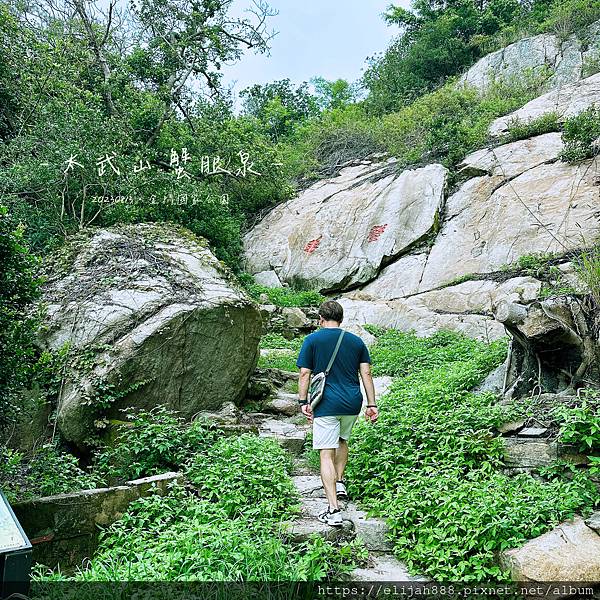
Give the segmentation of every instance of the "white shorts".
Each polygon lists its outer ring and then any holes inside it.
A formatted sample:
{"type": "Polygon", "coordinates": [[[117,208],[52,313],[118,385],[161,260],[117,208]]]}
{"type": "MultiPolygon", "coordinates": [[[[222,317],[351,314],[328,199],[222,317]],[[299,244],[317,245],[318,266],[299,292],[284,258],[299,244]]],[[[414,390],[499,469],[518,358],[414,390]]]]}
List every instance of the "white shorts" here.
{"type": "Polygon", "coordinates": [[[313,449],[337,449],[339,446],[339,439],[341,438],[347,441],[349,439],[352,428],[358,416],[359,415],[341,415],[337,416],[329,416],[315,417],[313,421],[313,449]]]}

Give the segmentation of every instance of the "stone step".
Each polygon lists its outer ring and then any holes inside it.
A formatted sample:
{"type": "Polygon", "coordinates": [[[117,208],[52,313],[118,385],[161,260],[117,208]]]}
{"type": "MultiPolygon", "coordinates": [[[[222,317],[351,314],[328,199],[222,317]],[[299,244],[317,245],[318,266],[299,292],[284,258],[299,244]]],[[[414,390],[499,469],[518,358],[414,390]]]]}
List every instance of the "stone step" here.
{"type": "Polygon", "coordinates": [[[265,412],[279,414],[287,416],[292,416],[300,414],[300,410],[298,402],[298,395],[280,390],[278,390],[273,397],[270,398],[264,403],[262,408],[265,412]]]}
{"type": "MultiPolygon", "coordinates": [[[[290,538],[295,543],[300,543],[305,541],[312,535],[316,534],[329,541],[335,541],[339,542],[353,540],[356,534],[353,521],[345,518],[342,527],[332,527],[318,521],[318,515],[327,508],[327,502],[325,498],[311,497],[302,496],[301,517],[291,525],[290,532],[290,538]]],[[[347,507],[344,504],[339,507],[343,510],[347,507]]]]}
{"type": "Polygon", "coordinates": [[[320,523],[317,518],[318,514],[327,508],[327,502],[319,475],[302,475],[293,476],[293,482],[301,497],[301,517],[291,525],[290,539],[297,543],[305,541],[314,533],[329,541],[341,542],[359,538],[369,551],[369,566],[355,570],[347,578],[352,581],[428,581],[424,578],[411,576],[405,565],[392,556],[392,543],[387,539],[388,529],[384,519],[368,517],[367,513],[361,510],[351,501],[340,502],[340,507],[343,512],[344,527],[336,528],[320,523]]]}
{"type": "Polygon", "coordinates": [[[308,426],[298,424],[286,419],[266,418],[258,423],[258,432],[260,437],[269,437],[277,440],[285,450],[296,456],[303,454],[306,437],[308,432],[308,426]]]}
{"type": "MultiPolygon", "coordinates": [[[[383,552],[392,550],[392,545],[387,539],[388,527],[383,519],[368,517],[367,513],[361,510],[352,502],[340,502],[340,507],[344,514],[344,518],[351,522],[354,536],[361,538],[367,548],[371,551],[383,552]]],[[[302,475],[293,477],[294,485],[301,495],[303,508],[303,516],[315,517],[327,507],[324,490],[319,475],[302,475]]]]}

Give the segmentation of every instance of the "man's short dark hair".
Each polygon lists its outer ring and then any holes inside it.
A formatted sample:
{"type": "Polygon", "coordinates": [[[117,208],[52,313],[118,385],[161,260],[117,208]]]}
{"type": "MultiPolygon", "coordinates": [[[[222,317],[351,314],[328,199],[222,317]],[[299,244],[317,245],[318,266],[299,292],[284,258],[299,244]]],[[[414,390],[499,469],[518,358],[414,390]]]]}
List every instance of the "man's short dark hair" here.
{"type": "Polygon", "coordinates": [[[343,319],[343,307],[337,302],[332,300],[330,301],[326,301],[321,304],[318,311],[319,316],[328,321],[333,321],[341,323],[343,319]]]}

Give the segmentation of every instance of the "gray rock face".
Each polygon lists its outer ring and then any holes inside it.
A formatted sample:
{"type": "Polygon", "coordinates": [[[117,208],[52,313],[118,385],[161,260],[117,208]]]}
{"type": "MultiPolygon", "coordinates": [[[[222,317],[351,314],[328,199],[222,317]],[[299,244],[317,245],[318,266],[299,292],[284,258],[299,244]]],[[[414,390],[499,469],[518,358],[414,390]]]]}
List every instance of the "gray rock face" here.
{"type": "Polygon", "coordinates": [[[294,199],[274,209],[244,237],[246,267],[253,273],[274,270],[281,281],[323,290],[338,290],[372,279],[384,261],[397,255],[431,231],[442,203],[446,177],[446,168],[436,164],[398,174],[393,160],[386,163],[361,164],[343,169],[338,177],[318,182],[294,199]]]}
{"type": "Polygon", "coordinates": [[[598,218],[598,183],[596,175],[599,163],[597,159],[574,165],[559,162],[539,165],[508,181],[492,175],[471,179],[448,199],[447,211],[448,215],[429,255],[420,284],[422,290],[434,288],[470,273],[485,273],[500,270],[502,266],[514,262],[521,256],[538,252],[563,252],[593,244],[600,233],[600,222],[598,218]]]}
{"type": "Polygon", "coordinates": [[[255,274],[254,278],[257,284],[263,285],[269,287],[282,287],[281,282],[275,271],[270,270],[268,271],[263,271],[255,274]]]}
{"type": "Polygon", "coordinates": [[[592,529],[586,526],[582,518],[577,516],[573,520],[564,522],[553,530],[530,541],[521,547],[504,552],[501,557],[501,565],[511,571],[512,579],[517,581],[552,582],[600,582],[600,536],[592,529]]]}
{"type": "Polygon", "coordinates": [[[160,403],[181,412],[188,419],[199,411],[217,409],[227,401],[239,403],[243,397],[249,376],[256,364],[261,326],[260,312],[254,303],[233,284],[231,277],[203,243],[184,230],[150,225],[134,225],[102,230],[92,230],[75,239],[64,255],[55,257],[48,266],[49,278],[43,291],[48,313],[44,343],[55,350],[69,343],[69,373],[59,398],[58,423],[64,438],[82,447],[107,419],[120,416],[119,409],[130,407],[152,408],[160,403]],[[232,348],[237,358],[231,360],[232,348]]]}
{"type": "Polygon", "coordinates": [[[550,34],[543,34],[523,39],[495,52],[490,53],[481,59],[464,74],[459,81],[483,90],[489,87],[492,83],[500,81],[509,81],[519,77],[548,74],[547,87],[552,88],[575,82],[583,77],[586,63],[598,57],[598,43],[600,39],[600,23],[597,22],[588,28],[587,36],[589,39],[587,44],[582,43],[576,35],[563,42],[557,36],[550,34]]]}
{"type": "Polygon", "coordinates": [[[546,114],[555,113],[560,121],[564,121],[569,117],[576,115],[597,104],[600,97],[600,73],[562,87],[552,90],[547,93],[532,100],[516,111],[508,115],[496,119],[490,126],[490,135],[499,136],[507,132],[512,123],[526,124],[546,114]]]}
{"type": "Polygon", "coordinates": [[[558,459],[558,451],[556,443],[547,442],[546,440],[540,440],[533,438],[524,438],[518,437],[508,437],[503,439],[506,467],[532,468],[550,465],[558,459]]]}
{"type": "Polygon", "coordinates": [[[393,294],[391,300],[371,296],[362,291],[348,294],[340,299],[345,315],[345,323],[353,325],[373,324],[409,332],[413,331],[419,336],[431,335],[440,329],[448,329],[459,332],[481,340],[493,340],[505,335],[504,327],[492,317],[492,311],[495,304],[502,298],[509,298],[529,301],[537,297],[542,284],[532,277],[516,277],[503,282],[498,282],[491,280],[478,280],[468,281],[452,286],[402,298],[395,298],[393,294]]]}

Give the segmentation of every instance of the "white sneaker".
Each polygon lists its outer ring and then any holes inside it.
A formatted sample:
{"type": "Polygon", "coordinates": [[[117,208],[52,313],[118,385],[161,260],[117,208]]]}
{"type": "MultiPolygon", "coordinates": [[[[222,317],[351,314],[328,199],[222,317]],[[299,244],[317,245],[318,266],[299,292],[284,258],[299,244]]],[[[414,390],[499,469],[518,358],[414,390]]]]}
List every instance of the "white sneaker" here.
{"type": "Polygon", "coordinates": [[[336,481],[336,490],[337,498],[340,499],[348,499],[348,495],[344,481],[336,481]]]}
{"type": "Polygon", "coordinates": [[[327,509],[318,515],[318,520],[330,526],[339,527],[343,526],[343,522],[342,515],[340,509],[333,509],[333,510],[328,507],[327,509]]]}

